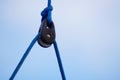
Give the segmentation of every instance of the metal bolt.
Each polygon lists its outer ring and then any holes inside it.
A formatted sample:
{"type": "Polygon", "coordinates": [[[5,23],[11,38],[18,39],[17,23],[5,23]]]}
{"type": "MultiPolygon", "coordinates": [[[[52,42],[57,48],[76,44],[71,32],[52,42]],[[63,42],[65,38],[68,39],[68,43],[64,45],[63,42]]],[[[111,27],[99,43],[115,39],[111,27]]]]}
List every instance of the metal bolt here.
{"type": "Polygon", "coordinates": [[[46,35],[48,39],[49,38],[52,36],[49,34],[46,35]]]}

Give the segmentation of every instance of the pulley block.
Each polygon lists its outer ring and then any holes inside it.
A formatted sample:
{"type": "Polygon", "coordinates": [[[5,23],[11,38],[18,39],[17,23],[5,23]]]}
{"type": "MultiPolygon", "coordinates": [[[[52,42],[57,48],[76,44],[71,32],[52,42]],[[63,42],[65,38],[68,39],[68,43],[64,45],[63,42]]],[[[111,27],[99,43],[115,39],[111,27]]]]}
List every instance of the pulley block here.
{"type": "Polygon", "coordinates": [[[55,34],[55,30],[54,23],[52,22],[49,23],[47,19],[44,19],[41,24],[40,29],[39,28],[40,35],[38,39],[38,44],[43,47],[46,48],[50,46],[51,46],[51,45],[55,40],[56,35],[55,34]]]}

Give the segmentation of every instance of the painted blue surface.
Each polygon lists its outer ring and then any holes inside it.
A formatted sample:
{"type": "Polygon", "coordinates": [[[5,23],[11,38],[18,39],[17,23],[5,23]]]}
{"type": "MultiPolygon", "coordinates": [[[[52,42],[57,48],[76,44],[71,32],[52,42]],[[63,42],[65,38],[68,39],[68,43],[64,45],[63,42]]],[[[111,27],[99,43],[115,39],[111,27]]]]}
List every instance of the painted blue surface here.
{"type": "MultiPolygon", "coordinates": [[[[56,27],[57,38],[58,45],[60,50],[64,68],[66,75],[67,80],[120,80],[120,9],[120,0],[83,0],[85,1],[77,0],[69,0],[71,1],[63,0],[51,0],[54,7],[53,13],[52,17],[56,27]]],[[[0,0],[0,34],[1,38],[0,43],[0,80],[8,80],[13,71],[18,63],[29,44],[39,30],[39,26],[41,22],[41,18],[40,13],[47,4],[47,0],[0,0]]],[[[47,49],[42,48],[36,43],[15,78],[15,80],[61,80],[61,78],[53,46],[47,49]]]]}

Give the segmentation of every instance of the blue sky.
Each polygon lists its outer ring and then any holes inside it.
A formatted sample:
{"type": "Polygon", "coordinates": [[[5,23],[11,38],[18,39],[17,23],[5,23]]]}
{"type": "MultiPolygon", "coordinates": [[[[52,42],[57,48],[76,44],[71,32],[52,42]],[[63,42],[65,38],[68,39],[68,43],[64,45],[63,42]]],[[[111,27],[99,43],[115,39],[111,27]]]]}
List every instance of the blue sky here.
{"type": "MultiPolygon", "coordinates": [[[[52,15],[56,30],[57,37],[56,38],[59,48],[67,80],[120,80],[120,0],[69,0],[71,1],[65,0],[52,0],[53,8],[53,15],[52,15]]],[[[0,0],[0,34],[1,38],[0,43],[0,80],[8,80],[18,63],[26,49],[34,37],[37,33],[39,29],[41,19],[40,12],[45,8],[47,4],[47,0],[0,0]]],[[[15,78],[15,80],[61,80],[61,78],[53,46],[47,49],[42,48],[36,43],[29,54],[27,58],[23,64],[15,78]]]]}

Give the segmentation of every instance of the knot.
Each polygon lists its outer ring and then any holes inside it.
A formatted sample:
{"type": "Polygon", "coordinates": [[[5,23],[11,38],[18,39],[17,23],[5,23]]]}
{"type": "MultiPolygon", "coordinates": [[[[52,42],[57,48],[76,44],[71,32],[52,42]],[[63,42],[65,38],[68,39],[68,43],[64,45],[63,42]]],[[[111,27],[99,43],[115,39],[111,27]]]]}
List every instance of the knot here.
{"type": "Polygon", "coordinates": [[[42,20],[40,21],[42,21],[47,18],[49,22],[50,20],[51,22],[51,12],[53,9],[53,7],[51,5],[47,7],[41,12],[42,20]]]}

